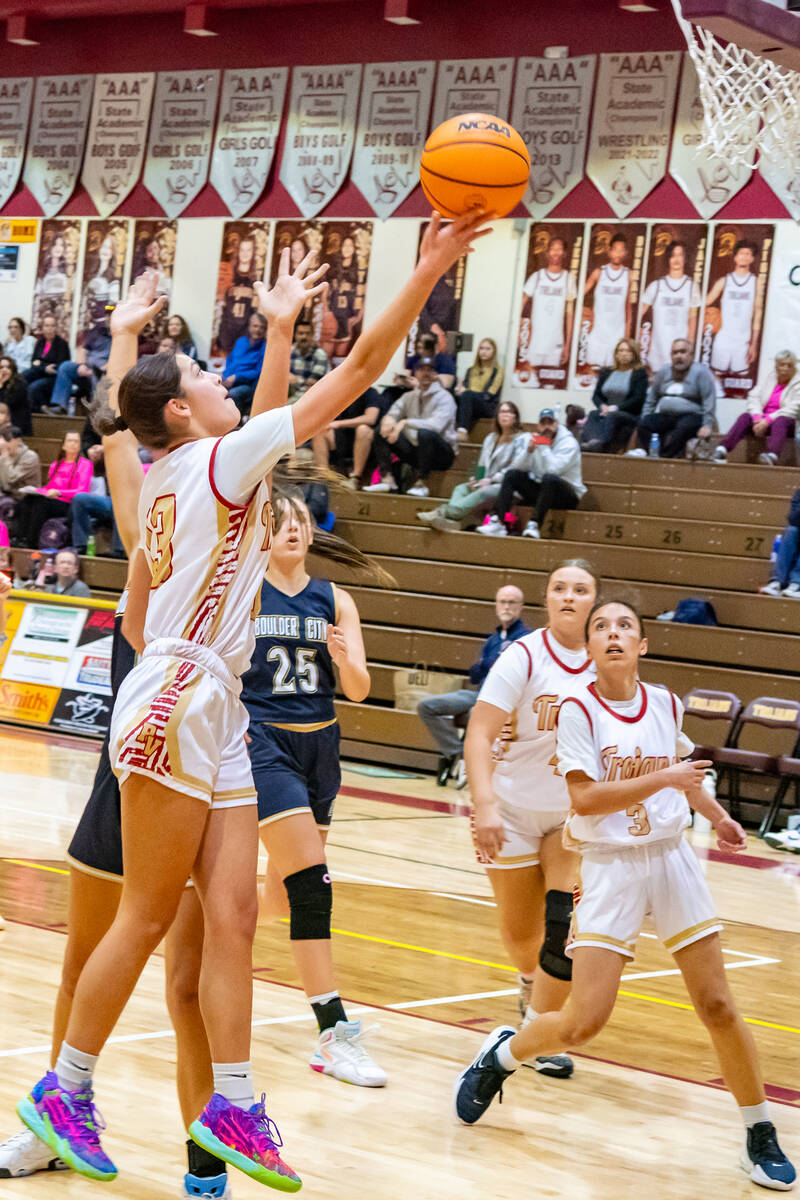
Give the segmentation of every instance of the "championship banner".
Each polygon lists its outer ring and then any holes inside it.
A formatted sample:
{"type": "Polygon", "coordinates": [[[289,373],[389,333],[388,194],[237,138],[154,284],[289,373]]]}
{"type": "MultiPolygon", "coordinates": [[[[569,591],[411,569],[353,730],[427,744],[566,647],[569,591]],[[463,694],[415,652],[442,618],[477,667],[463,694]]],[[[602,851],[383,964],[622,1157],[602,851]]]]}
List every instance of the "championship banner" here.
{"type": "Polygon", "coordinates": [[[0,208],[5,205],[13,193],[19,180],[23,162],[33,94],[33,80],[29,78],[8,78],[0,80],[0,208]]]}
{"type": "Polygon", "coordinates": [[[197,196],[207,181],[220,79],[220,70],[158,72],[144,175],[145,185],[170,218],[179,216],[197,196]]]}
{"type": "Polygon", "coordinates": [[[23,179],[47,217],[57,214],[71,196],[77,180],[86,140],[94,80],[93,75],[68,75],[64,76],[41,76],[36,80],[32,116],[23,179]]]}
{"type": "Polygon", "coordinates": [[[522,202],[534,217],[543,218],[583,179],[590,109],[596,66],[596,55],[562,59],[528,58],[518,60],[511,121],[524,140],[531,158],[530,181],[522,202]]]}
{"type": "Polygon", "coordinates": [[[433,129],[451,117],[470,112],[484,112],[508,120],[514,62],[513,58],[444,60],[439,65],[431,125],[433,129]]]}
{"type": "Polygon", "coordinates": [[[702,283],[708,239],[708,227],[703,224],[669,222],[652,225],[640,310],[640,320],[638,337],[643,362],[652,373],[671,362],[671,343],[678,338],[687,339],[694,348],[696,344],[702,283]]]}
{"type": "Polygon", "coordinates": [[[139,178],[145,149],[155,78],[153,73],[101,75],[96,77],[86,154],[81,179],[101,218],[110,215],[129,195],[139,178]]]}
{"type": "Polygon", "coordinates": [[[589,146],[587,174],[618,216],[626,217],[665,176],[669,154],[673,114],[681,57],[679,52],[634,54],[601,54],[589,146]]]}
{"type": "Polygon", "coordinates": [[[367,65],[365,70],[351,178],[380,219],[387,219],[415,188],[419,181],[419,163],[427,132],[432,97],[435,62],[426,62],[367,65]]]}
{"type": "Polygon", "coordinates": [[[71,334],[72,316],[75,299],[75,278],[81,240],[82,221],[76,218],[42,220],[37,272],[34,288],[31,328],[38,331],[43,317],[49,314],[55,316],[58,334],[69,341],[71,334]]]}
{"type": "Polygon", "coordinates": [[[77,342],[81,344],[86,334],[92,329],[108,327],[111,309],[119,303],[121,292],[121,283],[127,252],[130,224],[127,219],[88,220],[78,323],[77,342]]]}
{"type": "Polygon", "coordinates": [[[643,223],[618,224],[613,221],[603,221],[590,225],[588,236],[588,251],[582,289],[582,301],[579,319],[574,386],[584,389],[593,389],[600,369],[614,366],[614,350],[620,340],[633,337],[636,323],[648,226],[643,223]]]}
{"type": "Polygon", "coordinates": [[[525,282],[521,301],[520,322],[513,383],[518,387],[563,390],[567,388],[567,375],[574,328],[578,273],[582,256],[584,225],[579,222],[532,223],[530,228],[525,282]]]}
{"type": "MultiPolygon", "coordinates": [[[[157,293],[171,299],[177,240],[178,224],[176,220],[157,219],[153,220],[140,219],[135,222],[130,280],[131,284],[146,270],[151,269],[157,271],[157,293]]],[[[152,320],[155,338],[158,342],[164,335],[169,321],[169,302],[152,320]]]]}
{"type": "Polygon", "coordinates": [[[212,359],[223,359],[230,353],[236,340],[246,332],[250,317],[256,306],[255,282],[265,279],[269,233],[269,220],[226,222],[223,227],[222,245],[218,276],[210,354],[212,359]]]}
{"type": "Polygon", "coordinates": [[[288,79],[288,67],[226,70],[223,75],[220,114],[217,125],[211,164],[210,181],[233,216],[242,217],[257,201],[264,190],[271,167],[281,125],[288,79]]]}
{"type": "Polygon", "coordinates": [[[723,159],[706,149],[699,151],[703,136],[703,110],[696,71],[689,54],[685,54],[672,141],[670,173],[703,218],[709,219],[743,188],[750,178],[755,152],[754,142],[749,159],[749,167],[742,166],[732,167],[723,159]]]}
{"type": "MultiPolygon", "coordinates": [[[[437,341],[436,352],[450,354],[456,362],[452,335],[459,331],[468,255],[464,254],[437,280],[417,319],[409,330],[406,346],[406,366],[416,352],[416,341],[423,334],[432,333],[437,341]]],[[[424,220],[420,226],[417,253],[418,260],[423,239],[430,222],[424,220]]]]}
{"type": "Polygon", "coordinates": [[[700,357],[712,370],[725,397],[743,400],[755,385],[758,377],[765,306],[775,234],[775,225],[742,223],[718,223],[714,229],[704,310],[701,322],[700,357]]]}
{"type": "Polygon", "coordinates": [[[347,174],[354,146],[356,120],[363,67],[359,64],[294,68],[286,138],[279,178],[305,218],[312,218],[323,210],[341,187],[347,174]]]}

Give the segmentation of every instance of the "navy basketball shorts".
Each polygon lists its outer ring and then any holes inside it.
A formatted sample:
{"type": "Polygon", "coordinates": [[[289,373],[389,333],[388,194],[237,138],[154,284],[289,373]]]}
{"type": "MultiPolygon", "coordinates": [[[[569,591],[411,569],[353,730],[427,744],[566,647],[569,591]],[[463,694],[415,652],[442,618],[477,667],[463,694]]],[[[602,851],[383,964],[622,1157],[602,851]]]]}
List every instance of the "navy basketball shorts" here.
{"type": "Polygon", "coordinates": [[[110,764],[108,746],[108,734],[104,740],[91,794],[82,814],[67,851],[67,858],[73,866],[90,874],[122,880],[123,870],[119,786],[110,764]]]}
{"type": "Polygon", "coordinates": [[[293,814],[310,810],[318,826],[322,829],[330,827],[334,801],[341,785],[339,758],[340,729],[337,722],[318,730],[304,732],[253,722],[248,729],[250,740],[248,747],[257,795],[259,826],[263,825],[293,814]]]}

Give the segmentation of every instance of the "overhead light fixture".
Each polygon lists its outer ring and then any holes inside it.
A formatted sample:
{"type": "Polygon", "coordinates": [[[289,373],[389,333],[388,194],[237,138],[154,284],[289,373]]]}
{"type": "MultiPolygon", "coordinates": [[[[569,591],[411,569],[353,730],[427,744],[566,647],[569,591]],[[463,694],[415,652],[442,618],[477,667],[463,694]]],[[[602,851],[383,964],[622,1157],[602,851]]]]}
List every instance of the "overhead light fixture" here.
{"type": "Polygon", "coordinates": [[[184,33],[200,37],[211,37],[218,36],[218,32],[212,27],[208,6],[204,4],[188,4],[185,12],[184,33]]]}
{"type": "Polygon", "coordinates": [[[667,5],[660,0],[618,0],[618,7],[623,10],[630,13],[643,13],[663,11],[667,5]]]}
{"type": "Polygon", "coordinates": [[[20,14],[8,16],[6,42],[21,46],[34,46],[39,44],[39,40],[32,36],[32,31],[29,26],[27,16],[20,14]]]}
{"type": "Polygon", "coordinates": [[[385,0],[384,7],[384,20],[397,25],[415,25],[421,23],[422,17],[422,7],[418,0],[385,0]]]}

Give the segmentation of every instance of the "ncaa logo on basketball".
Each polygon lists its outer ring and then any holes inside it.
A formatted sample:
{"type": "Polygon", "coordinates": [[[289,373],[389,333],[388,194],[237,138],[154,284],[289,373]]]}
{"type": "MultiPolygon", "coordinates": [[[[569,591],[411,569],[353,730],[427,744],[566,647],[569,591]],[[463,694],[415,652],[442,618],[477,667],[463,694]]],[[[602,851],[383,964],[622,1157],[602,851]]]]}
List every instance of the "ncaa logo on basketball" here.
{"type": "Polygon", "coordinates": [[[496,133],[509,139],[511,138],[511,129],[506,125],[495,121],[491,121],[484,119],[459,121],[457,128],[459,132],[467,132],[473,130],[479,130],[496,133]]]}

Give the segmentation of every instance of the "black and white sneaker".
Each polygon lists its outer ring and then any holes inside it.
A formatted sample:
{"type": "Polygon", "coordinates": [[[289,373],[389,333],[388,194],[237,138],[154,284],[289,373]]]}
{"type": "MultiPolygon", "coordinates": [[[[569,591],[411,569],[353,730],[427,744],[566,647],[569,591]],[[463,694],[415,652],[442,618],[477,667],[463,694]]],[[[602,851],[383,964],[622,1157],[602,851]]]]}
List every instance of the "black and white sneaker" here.
{"type": "Polygon", "coordinates": [[[574,1070],[574,1062],[568,1055],[539,1056],[532,1063],[533,1068],[539,1073],[549,1077],[564,1079],[572,1077],[574,1070]]]}
{"type": "Polygon", "coordinates": [[[59,1158],[54,1156],[53,1151],[30,1130],[26,1128],[0,1143],[0,1179],[10,1179],[27,1176],[39,1172],[49,1172],[68,1169],[67,1164],[59,1158]]]}
{"type": "Polygon", "coordinates": [[[740,1165],[753,1182],[763,1187],[775,1190],[790,1190],[796,1181],[796,1171],[779,1146],[775,1128],[771,1122],[765,1121],[756,1124],[748,1128],[746,1146],[740,1160],[740,1165]]]}
{"type": "Polygon", "coordinates": [[[498,1092],[502,1103],[502,1087],[505,1080],[513,1072],[503,1069],[498,1062],[496,1052],[498,1046],[518,1032],[511,1026],[501,1026],[492,1031],[482,1045],[477,1057],[455,1081],[453,1094],[455,1114],[463,1123],[471,1125],[482,1116],[498,1092]]]}

